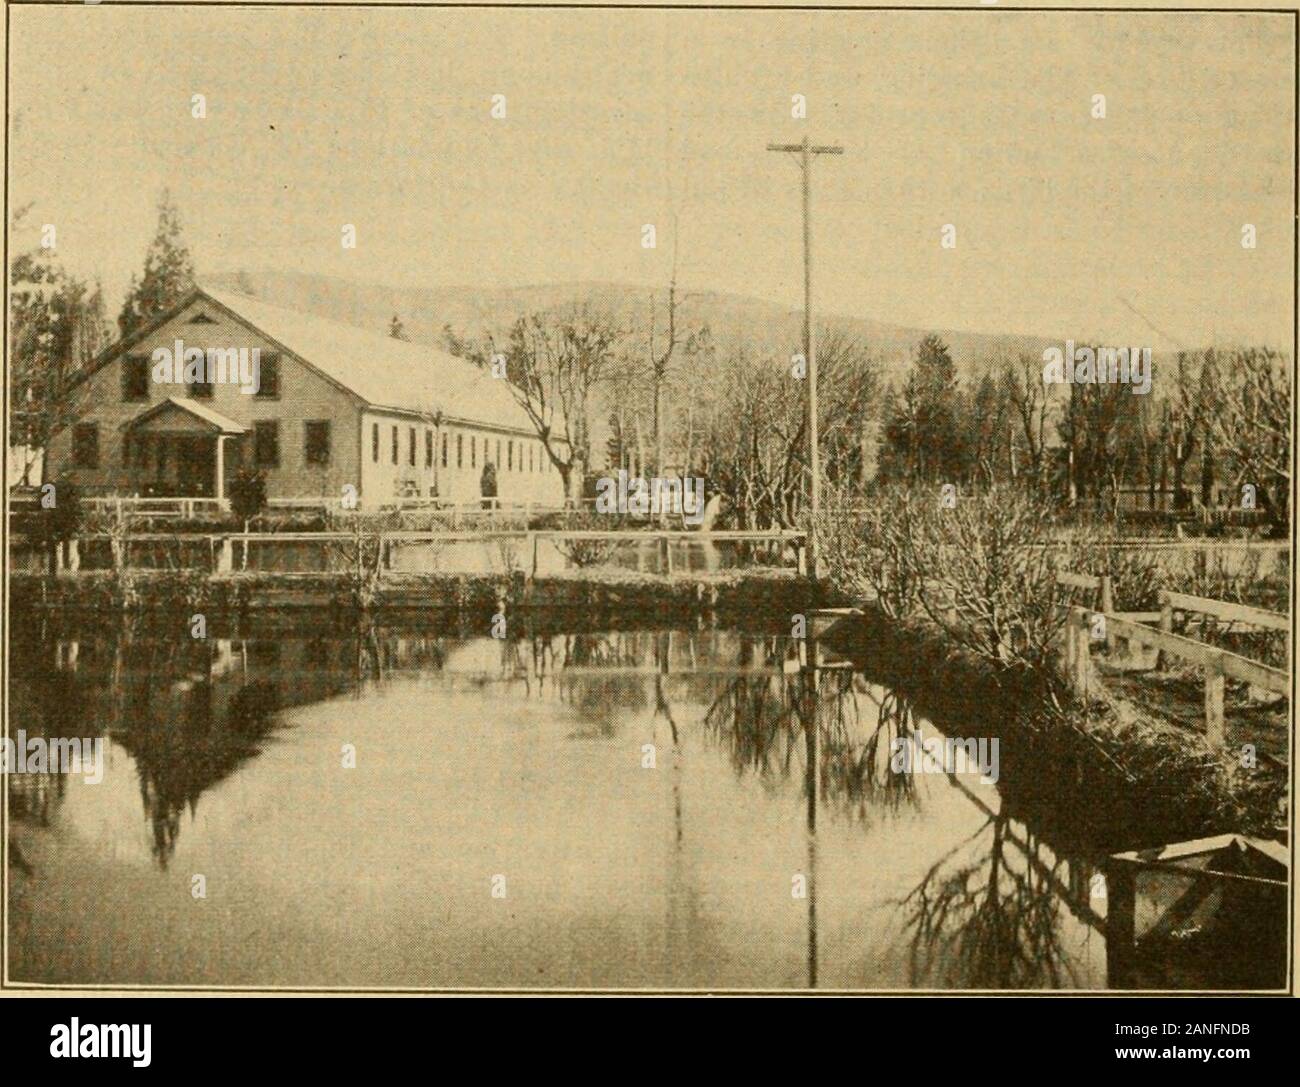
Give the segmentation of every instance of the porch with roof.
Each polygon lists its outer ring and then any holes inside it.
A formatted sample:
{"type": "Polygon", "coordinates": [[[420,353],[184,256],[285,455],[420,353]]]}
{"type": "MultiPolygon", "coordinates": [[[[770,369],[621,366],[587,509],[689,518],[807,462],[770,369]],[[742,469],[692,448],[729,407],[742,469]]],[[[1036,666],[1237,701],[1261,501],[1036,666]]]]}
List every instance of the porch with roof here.
{"type": "Polygon", "coordinates": [[[241,440],[251,429],[192,399],[170,397],[145,410],[123,425],[123,441],[127,451],[124,461],[129,487],[145,497],[210,498],[225,501],[228,452],[233,452],[233,464],[242,460],[241,440]],[[227,444],[232,438],[236,443],[229,451],[227,444]]]}

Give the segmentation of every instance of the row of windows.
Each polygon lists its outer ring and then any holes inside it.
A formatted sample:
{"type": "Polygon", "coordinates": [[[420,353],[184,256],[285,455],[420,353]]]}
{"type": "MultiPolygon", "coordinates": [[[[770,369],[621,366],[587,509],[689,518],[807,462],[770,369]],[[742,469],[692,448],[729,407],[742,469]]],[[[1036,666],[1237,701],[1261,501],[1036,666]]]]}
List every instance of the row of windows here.
{"type": "MultiPolygon", "coordinates": [[[[279,420],[261,420],[254,423],[252,447],[254,464],[258,467],[277,468],[281,463],[279,420]]],[[[328,466],[331,456],[331,425],[329,420],[309,420],[304,422],[304,463],[311,465],[328,466]]],[[[95,423],[81,423],[74,426],[72,438],[72,458],[74,467],[96,469],[100,465],[99,442],[99,426],[95,423]]],[[[167,442],[151,440],[151,436],[138,436],[133,440],[129,438],[123,442],[123,463],[128,466],[145,467],[152,461],[160,468],[165,464],[167,442]]]]}
{"type": "MultiPolygon", "coordinates": [[[[130,402],[147,402],[150,398],[150,388],[152,381],[152,370],[149,356],[129,356],[123,361],[122,374],[122,400],[130,402]]],[[[256,399],[275,400],[280,398],[280,360],[277,354],[261,354],[258,372],[258,388],[254,395],[256,399]]],[[[189,395],[196,399],[212,399],[214,386],[206,382],[187,383],[186,389],[189,395]]]]}
{"type": "MultiPolygon", "coordinates": [[[[534,473],[554,470],[538,443],[495,438],[495,464],[500,465],[504,446],[505,470],[534,473]]],[[[272,468],[280,465],[280,420],[258,420],[253,423],[254,465],[272,468]]],[[[331,430],[329,420],[309,420],[304,422],[304,462],[311,465],[328,465],[331,453],[331,430]]],[[[95,423],[80,423],[73,428],[72,457],[76,468],[99,468],[99,426],[95,423]]],[[[493,452],[491,439],[470,435],[467,444],[464,434],[456,434],[454,455],[455,467],[464,469],[468,450],[468,468],[478,468],[480,447],[486,465],[493,452]]],[[[406,463],[413,467],[417,465],[417,427],[407,427],[406,463]]],[[[426,470],[434,466],[434,432],[426,427],[423,442],[423,462],[426,470]]],[[[146,446],[137,438],[134,462],[129,440],[123,443],[123,463],[141,465],[146,446]]],[[[390,454],[393,465],[401,463],[400,427],[394,424],[391,428],[390,454]]],[[[439,460],[443,468],[450,467],[450,435],[443,433],[439,460]]],[[[380,459],[380,425],[372,424],[372,459],[377,464],[380,459]]]]}
{"type": "MultiPolygon", "coordinates": [[[[504,439],[505,470],[535,473],[554,470],[552,464],[538,443],[504,439]]],[[[454,459],[456,468],[479,468],[480,440],[477,435],[469,435],[468,444],[463,433],[457,433],[455,437],[454,459]]],[[[434,432],[426,427],[424,431],[424,468],[432,468],[434,463],[434,432]]],[[[381,424],[373,423],[371,435],[372,461],[379,464],[381,457],[381,424]]],[[[408,466],[416,466],[417,428],[408,426],[407,460],[408,466]]],[[[391,425],[391,464],[400,464],[400,426],[391,425]]],[[[444,433],[441,440],[440,463],[443,468],[451,467],[450,434],[444,433]]],[[[493,452],[491,439],[481,438],[481,446],[484,463],[488,463],[493,452]]],[[[503,439],[495,439],[495,465],[502,465],[503,439]]]]}

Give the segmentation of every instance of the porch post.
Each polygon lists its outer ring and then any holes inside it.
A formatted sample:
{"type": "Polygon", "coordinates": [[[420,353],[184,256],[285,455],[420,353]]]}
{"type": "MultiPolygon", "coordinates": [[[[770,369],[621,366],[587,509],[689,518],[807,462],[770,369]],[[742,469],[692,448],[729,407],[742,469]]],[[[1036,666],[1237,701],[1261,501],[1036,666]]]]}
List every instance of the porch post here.
{"type": "Polygon", "coordinates": [[[215,440],[215,497],[220,502],[224,500],[224,442],[226,435],[218,434],[215,440]]]}

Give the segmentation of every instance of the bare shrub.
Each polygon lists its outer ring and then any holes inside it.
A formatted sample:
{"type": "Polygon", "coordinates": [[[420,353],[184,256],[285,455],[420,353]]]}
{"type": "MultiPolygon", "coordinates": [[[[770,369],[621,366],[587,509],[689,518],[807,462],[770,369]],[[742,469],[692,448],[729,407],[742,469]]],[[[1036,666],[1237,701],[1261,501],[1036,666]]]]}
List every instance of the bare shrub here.
{"type": "Polygon", "coordinates": [[[827,576],[836,588],[854,598],[873,596],[881,610],[891,618],[905,618],[919,609],[924,577],[921,561],[921,549],[915,536],[920,502],[932,500],[906,488],[892,488],[875,496],[871,503],[847,515],[834,511],[848,504],[832,495],[828,504],[832,512],[824,513],[814,528],[827,576]]]}
{"type": "Polygon", "coordinates": [[[918,504],[913,536],[929,575],[920,601],[925,612],[959,644],[1003,666],[1018,664],[1049,671],[1066,614],[1067,595],[1055,580],[1059,561],[1072,559],[1070,545],[1047,547],[1057,523],[1054,509],[1038,497],[1008,488],[996,487],[982,495],[961,497],[953,508],[942,508],[936,497],[918,504]]]}

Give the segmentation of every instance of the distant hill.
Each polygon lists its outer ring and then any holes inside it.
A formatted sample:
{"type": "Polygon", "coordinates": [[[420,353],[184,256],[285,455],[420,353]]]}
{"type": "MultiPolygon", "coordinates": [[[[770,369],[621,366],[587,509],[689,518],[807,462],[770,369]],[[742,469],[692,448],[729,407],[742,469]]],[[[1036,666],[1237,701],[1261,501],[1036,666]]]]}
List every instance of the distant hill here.
{"type": "MultiPolygon", "coordinates": [[[[649,327],[651,293],[656,297],[656,323],[662,335],[667,313],[667,289],[654,292],[647,288],[605,283],[548,284],[505,289],[465,287],[401,288],[362,283],[320,275],[292,272],[228,273],[202,276],[203,282],[230,290],[240,290],[240,280],[265,302],[336,319],[386,334],[393,314],[398,314],[411,341],[441,346],[444,325],[465,337],[503,334],[521,313],[547,311],[582,302],[617,319],[624,327],[644,333],[649,327]]],[[[682,291],[678,311],[679,326],[689,331],[706,323],[719,345],[739,344],[783,358],[798,350],[802,334],[802,311],[748,296],[712,291],[682,291]]],[[[949,346],[960,375],[968,375],[977,360],[1027,351],[1038,359],[1046,347],[1062,339],[912,328],[861,317],[827,314],[819,317],[819,327],[831,327],[861,340],[881,359],[887,374],[897,377],[906,371],[917,343],[927,332],[936,331],[949,346]]]]}

